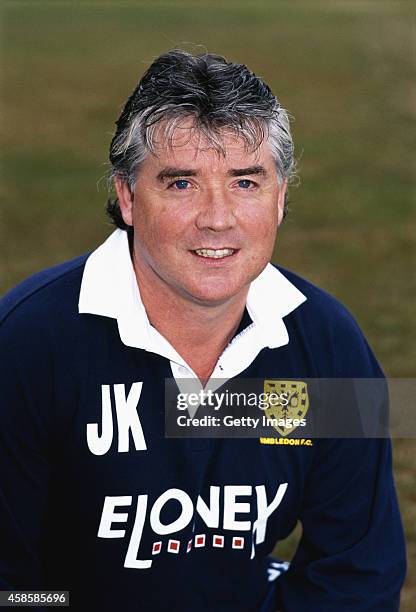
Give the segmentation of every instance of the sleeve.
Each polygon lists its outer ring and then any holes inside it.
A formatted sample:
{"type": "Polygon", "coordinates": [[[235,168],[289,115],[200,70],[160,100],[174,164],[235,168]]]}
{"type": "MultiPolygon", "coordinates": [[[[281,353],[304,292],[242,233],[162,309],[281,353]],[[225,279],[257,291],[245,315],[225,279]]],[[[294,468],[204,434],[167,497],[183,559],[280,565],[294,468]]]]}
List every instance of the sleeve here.
{"type": "Polygon", "coordinates": [[[46,348],[47,340],[39,330],[34,335],[26,323],[19,332],[7,321],[0,326],[0,489],[0,590],[45,589],[42,560],[42,549],[46,524],[46,511],[51,471],[50,466],[49,432],[50,426],[48,413],[53,401],[51,362],[46,348]]]}
{"type": "Polygon", "coordinates": [[[399,595],[405,572],[405,555],[403,534],[392,475],[391,460],[391,445],[389,439],[339,439],[320,441],[315,459],[315,465],[306,490],[300,518],[303,530],[302,537],[289,571],[278,581],[281,608],[290,612],[304,611],[313,612],[391,612],[399,610],[399,595]]]}
{"type": "MultiPolygon", "coordinates": [[[[301,540],[289,570],[277,582],[279,610],[294,612],[394,612],[399,611],[400,591],[405,577],[406,563],[404,538],[392,470],[391,441],[387,438],[361,438],[314,439],[315,454],[304,491],[304,497],[299,518],[303,529],[301,540]]],[[[335,377],[352,378],[381,378],[383,374],[355,321],[339,329],[334,337],[333,360],[335,377]]]]}

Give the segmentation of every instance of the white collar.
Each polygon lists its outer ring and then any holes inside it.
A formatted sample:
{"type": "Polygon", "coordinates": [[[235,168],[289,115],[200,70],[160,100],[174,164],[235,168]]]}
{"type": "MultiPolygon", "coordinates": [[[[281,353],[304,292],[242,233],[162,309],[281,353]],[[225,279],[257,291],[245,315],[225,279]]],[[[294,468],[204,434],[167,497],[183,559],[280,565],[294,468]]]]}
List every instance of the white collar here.
{"type": "MultiPolygon", "coordinates": [[[[117,320],[121,340],[125,345],[149,351],[170,359],[174,376],[195,377],[193,371],[172,346],[150,323],[141,299],[130,255],[127,233],[117,228],[107,240],[88,257],[83,275],[79,300],[79,313],[86,313],[113,318],[117,320]]],[[[253,322],[248,328],[236,336],[226,348],[220,358],[211,378],[232,378],[249,366],[263,347],[275,348],[288,344],[289,338],[283,318],[307,299],[291,282],[269,263],[261,274],[250,285],[247,300],[247,309],[253,322]]]]}

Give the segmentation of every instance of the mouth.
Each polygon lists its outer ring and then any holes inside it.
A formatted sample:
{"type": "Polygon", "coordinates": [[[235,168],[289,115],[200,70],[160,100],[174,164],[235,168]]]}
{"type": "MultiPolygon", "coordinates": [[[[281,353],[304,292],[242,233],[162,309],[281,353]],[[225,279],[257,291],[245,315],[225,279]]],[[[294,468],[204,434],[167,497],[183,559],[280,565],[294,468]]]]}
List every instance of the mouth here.
{"type": "Polygon", "coordinates": [[[196,255],[203,258],[216,259],[223,259],[231,256],[235,254],[239,249],[226,248],[216,249],[202,248],[191,251],[196,255]]]}

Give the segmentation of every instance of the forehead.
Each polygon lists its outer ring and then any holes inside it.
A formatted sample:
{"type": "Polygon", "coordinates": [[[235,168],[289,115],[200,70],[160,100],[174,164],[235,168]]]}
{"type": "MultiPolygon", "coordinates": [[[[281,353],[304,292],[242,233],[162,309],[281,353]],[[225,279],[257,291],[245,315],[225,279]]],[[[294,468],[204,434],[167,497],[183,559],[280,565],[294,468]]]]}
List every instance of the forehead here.
{"type": "Polygon", "coordinates": [[[195,166],[208,166],[212,170],[219,168],[240,167],[246,167],[256,164],[275,166],[268,143],[263,138],[253,146],[233,129],[225,127],[212,132],[208,132],[197,127],[192,120],[183,120],[179,123],[166,122],[156,127],[152,141],[152,153],[148,158],[158,165],[172,164],[181,165],[186,162],[186,167],[195,166]]]}

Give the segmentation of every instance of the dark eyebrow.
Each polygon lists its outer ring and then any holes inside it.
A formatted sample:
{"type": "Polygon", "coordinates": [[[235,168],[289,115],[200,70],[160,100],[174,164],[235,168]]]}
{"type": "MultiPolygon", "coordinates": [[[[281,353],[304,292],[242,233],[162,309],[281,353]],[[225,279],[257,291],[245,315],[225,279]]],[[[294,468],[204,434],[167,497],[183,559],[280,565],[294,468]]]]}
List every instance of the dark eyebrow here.
{"type": "Polygon", "coordinates": [[[170,179],[178,177],[189,176],[193,176],[197,175],[197,170],[168,167],[169,168],[165,168],[159,172],[156,178],[162,182],[167,179],[170,179]]]}
{"type": "MultiPolygon", "coordinates": [[[[157,176],[157,180],[162,182],[166,180],[179,177],[196,176],[198,173],[198,171],[193,169],[185,169],[181,168],[167,167],[160,171],[157,176]]],[[[226,173],[230,176],[235,177],[247,175],[267,175],[267,171],[263,166],[259,165],[256,165],[245,168],[231,169],[226,173]]]]}
{"type": "Polygon", "coordinates": [[[251,166],[246,168],[236,169],[232,169],[228,171],[228,175],[235,177],[246,175],[267,175],[267,171],[266,170],[263,166],[259,165],[254,165],[256,166],[251,166]]]}

